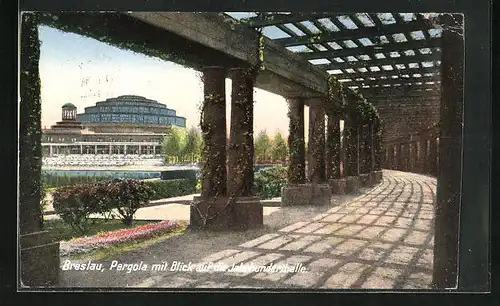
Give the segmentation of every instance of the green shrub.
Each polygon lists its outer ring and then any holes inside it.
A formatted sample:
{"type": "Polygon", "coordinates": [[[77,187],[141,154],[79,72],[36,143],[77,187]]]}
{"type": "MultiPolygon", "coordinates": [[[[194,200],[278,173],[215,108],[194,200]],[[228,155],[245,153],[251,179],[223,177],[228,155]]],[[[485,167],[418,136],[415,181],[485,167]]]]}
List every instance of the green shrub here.
{"type": "Polygon", "coordinates": [[[153,197],[155,193],[153,189],[144,182],[132,179],[125,179],[121,180],[114,180],[110,182],[100,183],[102,194],[107,194],[107,204],[106,206],[108,209],[114,207],[118,212],[124,224],[131,225],[135,214],[138,209],[146,206],[153,197]]]}
{"type": "Polygon", "coordinates": [[[254,182],[257,195],[264,199],[267,199],[281,196],[281,189],[287,182],[287,167],[280,165],[276,166],[264,168],[258,171],[255,175],[254,182]]]}
{"type": "Polygon", "coordinates": [[[147,205],[149,201],[159,199],[184,195],[193,194],[196,190],[196,181],[192,179],[168,180],[156,180],[140,181],[132,179],[115,179],[89,184],[78,184],[69,186],[59,187],[53,194],[53,205],[55,210],[58,215],[77,232],[84,234],[94,225],[96,219],[90,219],[90,214],[99,214],[104,216],[104,221],[114,218],[113,211],[117,211],[122,222],[127,225],[132,224],[134,215],[138,209],[147,205]]]}
{"type": "Polygon", "coordinates": [[[145,181],[144,183],[152,188],[154,192],[154,194],[151,200],[155,200],[172,197],[187,195],[192,194],[196,192],[196,182],[191,179],[178,179],[176,180],[155,180],[145,181]]]}
{"type": "Polygon", "coordinates": [[[101,213],[102,207],[98,197],[95,196],[97,185],[85,184],[82,184],[59,188],[52,194],[53,200],[53,206],[56,212],[61,218],[77,232],[84,234],[95,224],[95,219],[90,219],[90,215],[94,213],[101,213]]]}

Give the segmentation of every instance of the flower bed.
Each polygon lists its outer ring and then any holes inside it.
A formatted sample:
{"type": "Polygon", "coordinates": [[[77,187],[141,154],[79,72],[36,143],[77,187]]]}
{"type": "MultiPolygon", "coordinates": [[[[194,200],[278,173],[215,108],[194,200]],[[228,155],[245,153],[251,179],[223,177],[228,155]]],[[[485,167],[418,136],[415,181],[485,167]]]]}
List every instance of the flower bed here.
{"type": "Polygon", "coordinates": [[[63,256],[75,253],[87,252],[94,249],[108,246],[139,239],[151,237],[160,233],[166,233],[181,227],[181,223],[174,221],[170,221],[166,220],[161,222],[148,224],[132,228],[128,228],[115,231],[102,233],[92,236],[81,237],[67,241],[61,241],[60,246],[60,255],[63,256]]]}

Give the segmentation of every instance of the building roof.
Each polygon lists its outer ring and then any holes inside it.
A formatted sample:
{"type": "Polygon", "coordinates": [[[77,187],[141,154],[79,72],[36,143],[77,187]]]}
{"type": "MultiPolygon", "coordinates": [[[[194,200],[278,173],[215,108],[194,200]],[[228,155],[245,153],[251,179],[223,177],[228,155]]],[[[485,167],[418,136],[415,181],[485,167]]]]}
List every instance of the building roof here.
{"type": "Polygon", "coordinates": [[[70,108],[74,109],[78,108],[73,104],[71,103],[67,103],[63,105],[62,108],[70,108]]]}

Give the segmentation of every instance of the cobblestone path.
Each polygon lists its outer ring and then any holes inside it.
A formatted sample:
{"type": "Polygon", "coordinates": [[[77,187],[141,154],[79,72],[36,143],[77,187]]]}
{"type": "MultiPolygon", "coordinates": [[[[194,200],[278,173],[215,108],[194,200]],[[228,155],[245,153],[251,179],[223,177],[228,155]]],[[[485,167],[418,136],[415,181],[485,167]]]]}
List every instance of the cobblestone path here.
{"type": "Polygon", "coordinates": [[[346,197],[339,205],[313,209],[305,218],[292,220],[294,215],[290,215],[285,227],[240,233],[190,233],[178,236],[141,250],[128,253],[102,262],[107,267],[113,259],[123,263],[156,263],[178,261],[195,264],[212,262],[216,266],[239,264],[250,267],[287,265],[291,267],[302,267],[307,271],[290,273],[258,271],[221,272],[212,270],[208,272],[190,271],[142,271],[128,273],[121,271],[87,272],[79,271],[62,271],[63,287],[151,287],[174,288],[294,288],[327,289],[361,288],[392,289],[429,289],[432,274],[433,222],[433,204],[435,197],[436,179],[422,175],[384,170],[383,182],[359,196],[346,197]]]}

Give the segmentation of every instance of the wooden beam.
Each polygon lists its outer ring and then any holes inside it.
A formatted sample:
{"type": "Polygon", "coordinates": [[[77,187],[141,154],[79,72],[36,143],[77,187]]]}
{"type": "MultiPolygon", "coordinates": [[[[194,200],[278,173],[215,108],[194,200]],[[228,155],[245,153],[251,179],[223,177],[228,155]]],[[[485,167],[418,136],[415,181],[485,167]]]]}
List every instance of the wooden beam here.
{"type": "Polygon", "coordinates": [[[328,17],[333,14],[330,12],[323,12],[319,13],[298,13],[286,14],[262,15],[255,17],[251,17],[247,19],[242,19],[241,21],[255,28],[269,26],[288,23],[298,22],[311,20],[315,20],[328,17]]]}
{"type": "Polygon", "coordinates": [[[328,70],[346,69],[353,68],[351,69],[359,68],[377,66],[392,65],[401,64],[418,63],[431,61],[436,61],[440,59],[440,52],[435,52],[431,54],[426,54],[415,56],[403,56],[396,58],[388,58],[382,59],[368,60],[348,61],[340,63],[334,62],[327,64],[315,65],[321,69],[328,70]]]}
{"type": "Polygon", "coordinates": [[[410,84],[430,82],[434,82],[436,83],[441,81],[434,77],[422,77],[420,78],[413,78],[409,79],[407,78],[403,78],[393,79],[395,78],[387,79],[368,80],[360,81],[356,81],[352,79],[350,81],[346,81],[340,82],[345,86],[358,86],[367,85],[371,86],[378,85],[382,86],[388,84],[403,84],[401,85],[410,84]]]}
{"type": "Polygon", "coordinates": [[[371,55],[377,53],[384,53],[396,51],[402,52],[407,50],[411,50],[423,48],[441,47],[441,38],[432,38],[429,40],[417,40],[406,42],[385,44],[369,46],[365,46],[356,48],[347,48],[336,50],[330,51],[314,52],[310,52],[298,53],[307,60],[314,59],[328,58],[339,57],[343,57],[361,55],[371,55]]]}
{"type": "Polygon", "coordinates": [[[361,72],[355,70],[355,73],[347,73],[337,74],[333,75],[338,79],[351,78],[362,78],[364,79],[385,77],[390,78],[394,75],[398,76],[403,75],[409,75],[411,79],[413,74],[419,74],[423,76],[425,74],[431,73],[437,77],[440,75],[440,71],[439,67],[433,66],[435,67],[419,68],[412,68],[400,69],[398,73],[394,71],[383,71],[371,72],[373,71],[361,72]]]}
{"type": "Polygon", "coordinates": [[[407,22],[409,23],[399,24],[385,25],[383,29],[379,29],[376,27],[367,27],[354,30],[343,30],[336,32],[323,33],[312,36],[291,37],[285,38],[275,39],[276,42],[287,46],[295,46],[313,43],[329,42],[343,40],[354,40],[362,38],[369,38],[378,37],[382,35],[389,35],[398,33],[402,33],[428,29],[423,22],[419,21],[407,22]]]}
{"type": "Polygon", "coordinates": [[[416,96],[439,95],[441,90],[441,86],[432,86],[428,85],[427,86],[410,85],[412,86],[388,87],[380,87],[362,88],[356,89],[361,92],[366,99],[377,99],[393,97],[406,96],[416,96]]]}

